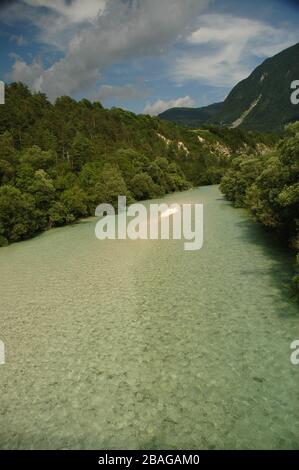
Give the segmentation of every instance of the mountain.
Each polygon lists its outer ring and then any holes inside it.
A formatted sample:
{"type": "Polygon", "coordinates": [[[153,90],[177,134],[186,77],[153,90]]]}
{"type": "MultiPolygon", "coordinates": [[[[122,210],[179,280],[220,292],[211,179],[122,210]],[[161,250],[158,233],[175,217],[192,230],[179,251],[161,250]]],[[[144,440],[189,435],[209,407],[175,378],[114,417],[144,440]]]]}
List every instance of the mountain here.
{"type": "Polygon", "coordinates": [[[299,120],[299,105],[291,104],[291,82],[299,79],[299,43],[266,60],[252,72],[250,76],[236,85],[227,97],[222,105],[218,104],[207,107],[213,110],[209,117],[206,113],[207,108],[177,110],[169,110],[160,115],[162,119],[179,116],[181,120],[169,119],[188,126],[201,125],[200,119],[196,120],[197,116],[207,116],[206,123],[212,122],[227,125],[231,127],[241,127],[252,130],[263,131],[281,131],[288,122],[299,120]]]}
{"type": "Polygon", "coordinates": [[[160,118],[166,120],[190,127],[198,127],[205,123],[213,120],[213,117],[217,116],[221,110],[223,103],[217,103],[201,108],[173,108],[168,110],[164,112],[159,115],[160,118]]]}

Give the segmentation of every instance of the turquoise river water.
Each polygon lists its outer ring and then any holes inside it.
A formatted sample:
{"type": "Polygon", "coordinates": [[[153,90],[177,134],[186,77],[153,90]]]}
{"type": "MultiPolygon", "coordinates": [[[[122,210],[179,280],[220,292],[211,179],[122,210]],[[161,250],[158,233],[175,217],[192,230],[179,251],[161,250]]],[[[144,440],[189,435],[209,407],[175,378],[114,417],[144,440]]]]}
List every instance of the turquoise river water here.
{"type": "Polygon", "coordinates": [[[94,233],[96,219],[87,219],[76,225],[49,231],[31,240],[0,249],[0,339],[5,343],[6,363],[0,366],[0,448],[67,449],[295,449],[299,449],[299,367],[290,363],[290,343],[299,337],[299,306],[291,299],[288,284],[292,269],[292,258],[282,247],[274,246],[269,234],[250,220],[244,211],[234,209],[221,196],[217,186],[212,186],[167,196],[163,203],[204,203],[204,247],[199,251],[185,252],[182,241],[97,240],[94,233]]]}

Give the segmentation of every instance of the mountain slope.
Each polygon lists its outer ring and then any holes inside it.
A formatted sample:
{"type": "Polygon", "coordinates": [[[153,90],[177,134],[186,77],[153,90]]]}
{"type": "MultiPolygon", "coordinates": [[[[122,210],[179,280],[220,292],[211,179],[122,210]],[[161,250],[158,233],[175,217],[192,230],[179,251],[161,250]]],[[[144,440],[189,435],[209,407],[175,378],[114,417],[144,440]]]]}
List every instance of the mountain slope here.
{"type": "Polygon", "coordinates": [[[166,120],[179,124],[191,127],[198,127],[204,123],[213,121],[213,117],[220,113],[223,103],[216,103],[214,104],[200,108],[172,108],[164,112],[159,115],[160,118],[166,120]]]}
{"type": "Polygon", "coordinates": [[[238,84],[230,93],[224,103],[222,109],[217,118],[220,122],[231,125],[235,127],[241,126],[249,129],[264,130],[280,130],[287,123],[299,119],[299,107],[292,104],[290,99],[291,93],[291,82],[299,79],[299,43],[270,58],[266,60],[263,64],[256,68],[250,76],[238,84]]]}
{"type": "Polygon", "coordinates": [[[281,131],[286,123],[299,120],[299,105],[291,104],[291,82],[299,79],[299,43],[266,60],[252,72],[250,76],[236,85],[222,104],[211,105],[208,108],[218,112],[206,113],[207,108],[190,109],[183,112],[168,110],[159,117],[165,119],[171,117],[173,121],[190,126],[213,122],[235,127],[241,127],[253,130],[264,131],[281,131]],[[201,116],[204,121],[197,120],[197,116],[201,116]],[[179,121],[176,116],[180,117],[179,121]]]}

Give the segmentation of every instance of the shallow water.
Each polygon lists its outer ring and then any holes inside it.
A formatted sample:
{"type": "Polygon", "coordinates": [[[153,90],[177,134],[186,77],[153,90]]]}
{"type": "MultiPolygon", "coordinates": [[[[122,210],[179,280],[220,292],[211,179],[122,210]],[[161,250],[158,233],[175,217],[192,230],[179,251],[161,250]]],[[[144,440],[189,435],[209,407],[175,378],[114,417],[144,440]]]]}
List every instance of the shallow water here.
{"type": "Polygon", "coordinates": [[[299,336],[299,308],[291,299],[287,286],[292,267],[290,255],[271,242],[271,236],[249,220],[245,212],[234,209],[222,199],[217,187],[205,187],[165,197],[164,203],[204,202],[205,237],[203,250],[195,252],[183,251],[183,241],[98,241],[94,235],[95,219],[86,220],[77,225],[50,231],[36,238],[0,250],[0,337],[6,345],[6,364],[0,366],[0,448],[160,449],[299,448],[299,367],[290,364],[290,343],[299,336]]]}

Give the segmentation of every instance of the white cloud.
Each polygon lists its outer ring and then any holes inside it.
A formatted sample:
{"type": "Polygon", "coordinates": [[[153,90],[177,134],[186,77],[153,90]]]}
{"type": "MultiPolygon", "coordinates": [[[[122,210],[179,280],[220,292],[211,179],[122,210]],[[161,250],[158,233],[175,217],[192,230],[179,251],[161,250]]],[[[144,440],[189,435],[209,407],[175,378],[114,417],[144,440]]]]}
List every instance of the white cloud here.
{"type": "Polygon", "coordinates": [[[140,89],[130,84],[122,86],[102,85],[98,90],[93,96],[93,100],[107,101],[112,99],[117,102],[124,102],[136,100],[146,98],[149,94],[149,90],[145,89],[140,89]]]}
{"type": "MultiPolygon", "coordinates": [[[[40,25],[41,30],[40,34],[44,42],[61,47],[61,43],[67,44],[64,57],[55,63],[49,68],[44,68],[37,60],[32,64],[27,64],[19,58],[13,69],[11,79],[25,81],[29,86],[47,93],[51,99],[63,94],[74,94],[78,92],[85,92],[94,86],[101,72],[116,62],[143,56],[158,55],[165,51],[165,47],[174,43],[180,35],[186,34],[192,22],[202,11],[204,6],[208,4],[209,0],[143,0],[106,0],[105,7],[92,21],[76,29],[75,34],[68,35],[67,31],[73,31],[75,19],[80,17],[79,13],[68,13],[67,18],[71,26],[60,34],[56,23],[49,27],[49,18],[42,13],[35,22],[40,25]],[[40,75],[34,75],[39,67],[40,75]]],[[[59,25],[65,25],[65,9],[64,2],[56,0],[53,9],[59,25]]],[[[32,8],[42,4],[50,5],[49,0],[26,0],[26,6],[32,8]]],[[[90,5],[96,3],[90,0],[90,5]]]]}
{"type": "MultiPolygon", "coordinates": [[[[256,64],[256,58],[262,58],[275,54],[299,40],[299,32],[283,27],[274,27],[262,21],[225,14],[202,14],[205,8],[212,0],[22,0],[18,0],[0,12],[0,20],[11,22],[19,20],[31,21],[38,30],[37,40],[51,48],[61,52],[63,57],[48,67],[36,56],[30,64],[21,58],[17,57],[11,71],[10,79],[24,82],[32,88],[47,93],[52,100],[61,95],[83,93],[91,96],[96,94],[95,87],[102,73],[114,64],[129,61],[142,57],[159,56],[169,58],[168,52],[173,44],[180,43],[180,48],[172,50],[174,59],[167,69],[167,78],[173,78],[179,85],[191,80],[217,87],[230,87],[248,75],[256,64]]],[[[98,98],[104,100],[116,97],[120,101],[126,100],[125,96],[134,99],[138,91],[126,85],[121,89],[113,88],[109,85],[103,85],[98,91],[98,98]]]]}
{"type": "Polygon", "coordinates": [[[167,101],[162,100],[160,99],[155,102],[156,103],[146,105],[143,111],[144,114],[148,114],[153,116],[161,113],[167,110],[168,109],[178,107],[193,107],[195,106],[195,102],[190,96],[187,96],[183,97],[167,101]]]}
{"type": "Polygon", "coordinates": [[[90,27],[96,22],[98,17],[103,14],[107,2],[112,0],[74,0],[67,2],[64,0],[21,0],[17,2],[13,2],[2,11],[0,11],[0,19],[5,22],[12,24],[16,21],[27,21],[32,23],[37,28],[38,32],[36,36],[37,41],[60,50],[66,52],[72,39],[79,30],[90,27]]]}
{"type": "Polygon", "coordinates": [[[41,75],[43,71],[42,65],[35,60],[30,65],[30,66],[25,63],[19,56],[13,55],[15,58],[15,62],[13,66],[11,74],[13,78],[14,76],[16,81],[19,81],[18,77],[22,77],[21,81],[28,84],[34,84],[34,88],[37,89],[39,88],[38,80],[41,75]]]}
{"type": "Polygon", "coordinates": [[[106,0],[73,0],[70,2],[66,3],[65,0],[23,0],[23,3],[33,7],[42,7],[47,8],[55,13],[64,17],[68,23],[81,23],[85,21],[93,21],[99,13],[101,13],[105,9],[106,0]]]}
{"type": "Polygon", "coordinates": [[[206,14],[201,17],[197,29],[190,34],[187,40],[190,46],[189,51],[175,61],[174,76],[179,83],[189,80],[196,80],[215,86],[231,86],[248,76],[252,69],[252,59],[268,57],[275,54],[297,42],[299,38],[299,32],[271,26],[261,21],[221,14],[206,14]]]}

